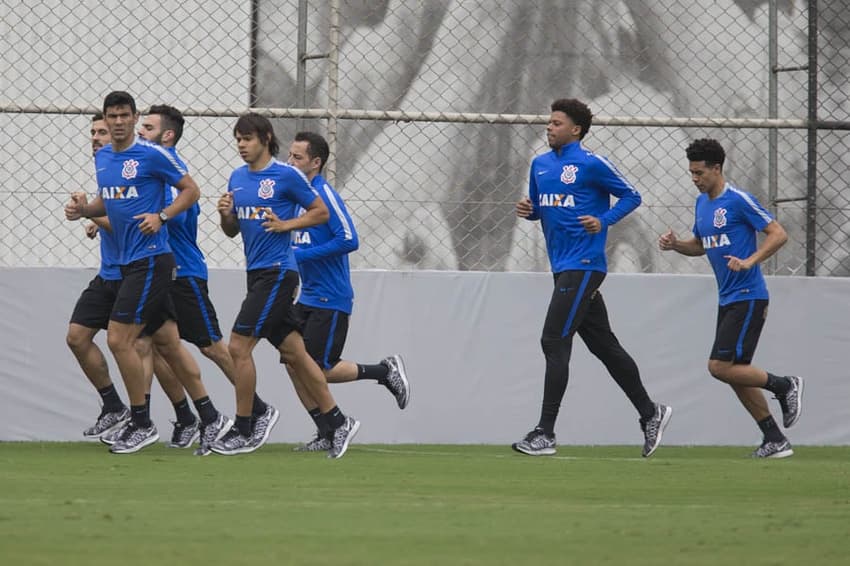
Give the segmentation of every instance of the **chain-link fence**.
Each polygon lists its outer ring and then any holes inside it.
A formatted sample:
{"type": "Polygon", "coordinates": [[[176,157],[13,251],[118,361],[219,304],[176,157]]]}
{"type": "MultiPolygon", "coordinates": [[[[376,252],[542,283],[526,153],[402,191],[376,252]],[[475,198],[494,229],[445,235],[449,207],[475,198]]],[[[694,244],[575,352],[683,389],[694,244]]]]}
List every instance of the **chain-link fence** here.
{"type": "Polygon", "coordinates": [[[791,238],[768,268],[778,274],[806,274],[807,260],[819,275],[850,275],[850,198],[846,189],[850,159],[850,101],[850,0],[823,2],[818,14],[816,103],[819,119],[840,123],[817,133],[817,160],[809,164],[807,116],[811,86],[808,80],[810,14],[815,15],[816,2],[721,0],[709,3],[599,0],[255,0],[251,2],[145,0],[137,3],[45,0],[24,3],[1,0],[0,164],[2,176],[0,266],[95,266],[98,262],[97,245],[85,239],[81,225],[64,221],[62,208],[71,190],[94,189],[89,136],[90,117],[109,90],[132,92],[140,105],[171,104],[187,113],[186,132],[178,147],[203,191],[200,244],[213,268],[242,266],[241,244],[220,234],[214,204],[233,168],[242,164],[231,137],[235,116],[252,106],[273,117],[284,148],[297,129],[317,129],[331,140],[334,152],[328,173],[351,209],[362,245],[351,258],[353,267],[397,269],[548,270],[539,225],[515,219],[514,202],[526,191],[528,166],[534,155],[546,151],[544,129],[552,99],[573,96],[586,101],[598,117],[584,145],[610,158],[644,195],[644,205],[609,232],[612,271],[655,272],[706,272],[707,263],[657,251],[656,236],[670,227],[682,235],[691,229],[696,192],[688,177],[684,146],[696,137],[717,137],[727,149],[726,176],[775,211],[791,238]]]}

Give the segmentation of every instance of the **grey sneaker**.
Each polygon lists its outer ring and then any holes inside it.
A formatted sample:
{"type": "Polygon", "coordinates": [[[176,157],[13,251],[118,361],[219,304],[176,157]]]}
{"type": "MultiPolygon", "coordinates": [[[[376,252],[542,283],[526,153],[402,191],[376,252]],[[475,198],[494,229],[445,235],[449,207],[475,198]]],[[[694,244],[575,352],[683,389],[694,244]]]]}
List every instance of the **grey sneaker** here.
{"type": "Polygon", "coordinates": [[[251,443],[254,450],[265,444],[268,439],[271,430],[277,422],[280,414],[276,408],[268,403],[266,411],[255,419],[251,439],[251,443]]]}
{"type": "Polygon", "coordinates": [[[100,442],[108,446],[112,445],[120,438],[123,433],[124,429],[132,422],[128,419],[122,423],[120,427],[112,429],[110,432],[104,434],[99,438],[100,442]]]}
{"type": "Polygon", "coordinates": [[[512,444],[512,449],[521,453],[533,456],[548,455],[552,455],[556,453],[556,446],[555,435],[548,435],[541,429],[537,427],[528,433],[523,440],[512,444]]]}
{"type": "Polygon", "coordinates": [[[349,416],[347,416],[343,425],[333,431],[333,436],[331,442],[331,446],[328,452],[328,457],[335,459],[342,457],[348,449],[349,444],[358,431],[360,426],[360,422],[349,416]]]}
{"type": "Polygon", "coordinates": [[[642,456],[647,457],[651,456],[660,444],[664,430],[669,422],[672,415],[672,408],[668,406],[660,404],[656,404],[655,415],[646,421],[641,420],[640,425],[645,437],[645,442],[642,451],[642,456]]]}
{"type": "Polygon", "coordinates": [[[307,443],[296,446],[293,450],[297,452],[310,452],[327,451],[332,448],[332,443],[330,439],[321,436],[317,431],[315,437],[307,443]]]}
{"type": "Polygon", "coordinates": [[[188,424],[184,424],[176,421],[172,421],[174,427],[171,440],[167,445],[172,448],[188,448],[200,437],[200,422],[197,417],[193,422],[188,424]]]}
{"type": "Polygon", "coordinates": [[[123,408],[117,411],[102,411],[94,425],[83,432],[83,437],[91,439],[98,439],[104,435],[119,429],[130,419],[130,411],[128,407],[124,406],[123,408]]]}
{"type": "Polygon", "coordinates": [[[764,441],[751,455],[752,458],[784,458],[792,456],[794,452],[788,439],[784,439],[781,441],[772,441],[774,442],[764,441]]]}
{"type": "Polygon", "coordinates": [[[253,446],[253,437],[243,437],[236,426],[232,426],[221,438],[211,443],[209,447],[211,451],[221,455],[235,455],[254,451],[258,446],[253,446]]]}
{"type": "Polygon", "coordinates": [[[122,431],[121,435],[110,448],[110,452],[117,454],[127,454],[137,452],[145,447],[158,441],[159,437],[156,427],[152,422],[149,427],[141,427],[131,421],[122,431]]]}
{"type": "Polygon", "coordinates": [[[783,425],[786,429],[792,427],[798,420],[801,414],[802,404],[802,398],[804,386],[804,382],[802,378],[797,376],[788,376],[791,382],[791,386],[785,394],[775,396],[780,404],[783,416],[783,425]]]}
{"type": "Polygon", "coordinates": [[[200,424],[200,442],[198,448],[194,451],[194,455],[201,456],[205,456],[211,453],[210,447],[212,443],[218,440],[227,433],[234,423],[233,420],[219,412],[216,420],[208,425],[200,424]]]}
{"type": "Polygon", "coordinates": [[[400,409],[404,409],[408,405],[410,396],[410,388],[403,361],[400,355],[397,354],[383,359],[381,363],[387,366],[389,369],[387,376],[382,383],[390,392],[395,398],[400,409]]]}

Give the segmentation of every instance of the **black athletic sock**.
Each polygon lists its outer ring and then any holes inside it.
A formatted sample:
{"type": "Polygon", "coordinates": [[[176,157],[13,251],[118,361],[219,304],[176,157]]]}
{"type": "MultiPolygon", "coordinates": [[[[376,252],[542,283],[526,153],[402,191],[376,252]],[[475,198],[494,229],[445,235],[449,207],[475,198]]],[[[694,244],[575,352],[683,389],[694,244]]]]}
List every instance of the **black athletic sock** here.
{"type": "Polygon", "coordinates": [[[326,416],[322,414],[318,408],[313,409],[308,411],[308,412],[316,425],[319,437],[324,438],[330,438],[333,431],[328,425],[326,416]]]}
{"type": "Polygon", "coordinates": [[[329,430],[332,431],[342,426],[345,422],[346,417],[336,405],[331,410],[322,415],[329,430]]]}
{"type": "Polygon", "coordinates": [[[214,405],[207,395],[193,402],[200,418],[203,424],[206,425],[213,423],[217,419],[219,414],[214,405]]]}
{"type": "Polygon", "coordinates": [[[252,433],[251,426],[252,416],[243,416],[235,415],[235,425],[239,431],[242,436],[250,438],[252,433]]]}
{"type": "Polygon", "coordinates": [[[772,442],[780,442],[786,439],[771,415],[760,421],[758,421],[758,425],[763,433],[765,441],[772,442]]]}
{"type": "Polygon", "coordinates": [[[320,425],[321,416],[321,412],[318,407],[308,410],[308,413],[318,428],[320,425]]]}
{"type": "Polygon", "coordinates": [[[151,400],[151,394],[149,393],[148,392],[145,396],[145,403],[148,411],[150,410],[151,400]]]}
{"type": "Polygon", "coordinates": [[[382,363],[378,364],[357,364],[358,371],[356,380],[375,380],[379,382],[384,382],[389,372],[389,367],[382,363]]]}
{"type": "Polygon", "coordinates": [[[791,386],[791,380],[787,377],[780,377],[768,372],[767,375],[767,381],[763,388],[777,395],[782,395],[788,392],[791,386]]]}
{"type": "Polygon", "coordinates": [[[179,423],[185,425],[189,425],[195,422],[196,418],[191,410],[188,399],[184,397],[182,401],[173,404],[177,421],[179,423]]]}
{"type": "Polygon", "coordinates": [[[147,405],[131,405],[131,419],[134,424],[141,428],[147,428],[151,426],[151,422],[147,405]]]}
{"type": "Polygon", "coordinates": [[[115,412],[123,410],[125,406],[112,383],[108,386],[97,390],[100,395],[103,403],[103,412],[115,412]]]}
{"type": "Polygon", "coordinates": [[[254,396],[252,410],[252,416],[257,417],[261,416],[267,411],[267,405],[255,392],[254,396]]]}

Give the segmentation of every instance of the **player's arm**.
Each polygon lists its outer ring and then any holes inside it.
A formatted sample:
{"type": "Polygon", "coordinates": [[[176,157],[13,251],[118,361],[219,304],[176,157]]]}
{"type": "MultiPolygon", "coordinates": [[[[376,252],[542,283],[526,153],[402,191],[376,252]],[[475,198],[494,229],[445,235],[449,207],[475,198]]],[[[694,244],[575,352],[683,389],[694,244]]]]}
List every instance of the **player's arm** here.
{"type": "Polygon", "coordinates": [[[185,174],[173,186],[178,190],[178,194],[171,203],[160,211],[145,213],[134,216],[134,219],[140,220],[138,227],[141,232],[146,235],[155,234],[160,230],[167,220],[187,210],[195,204],[200,198],[200,189],[196,183],[189,174],[185,174]]]}
{"type": "Polygon", "coordinates": [[[766,236],[761,242],[754,253],[747,258],[742,259],[732,256],[724,256],[728,261],[728,266],[730,270],[735,271],[747,270],[771,257],[786,243],[788,238],[785,230],[776,220],[772,220],[764,229],[763,231],[766,236]]]}
{"type": "Polygon", "coordinates": [[[660,236],[658,241],[659,247],[662,251],[667,251],[672,250],[687,256],[700,256],[706,254],[701,240],[694,236],[687,239],[678,239],[670,228],[668,231],[660,236]]]}
{"type": "Polygon", "coordinates": [[[538,192],[533,163],[529,175],[529,195],[520,199],[516,204],[515,210],[518,217],[532,221],[539,220],[539,208],[534,205],[539,202],[538,196],[538,192]]]}
{"type": "Polygon", "coordinates": [[[263,228],[268,232],[288,232],[305,228],[321,224],[327,222],[330,216],[328,209],[323,200],[320,196],[316,196],[312,202],[305,209],[305,213],[295,218],[285,219],[280,219],[269,207],[264,217],[263,228]]]}
{"type": "Polygon", "coordinates": [[[220,197],[217,204],[217,209],[220,215],[220,224],[223,231],[227,236],[232,238],[236,236],[240,231],[238,219],[234,211],[233,196],[232,192],[227,192],[220,197]]]}
{"type": "Polygon", "coordinates": [[[597,177],[597,186],[611,195],[617,198],[617,202],[607,211],[598,217],[599,231],[606,226],[610,226],[618,222],[638,207],[642,201],[640,194],[636,188],[630,183],[625,178],[607,159],[597,157],[597,162],[593,167],[593,172],[597,177]]]}
{"type": "Polygon", "coordinates": [[[358,236],[350,217],[341,200],[335,199],[335,206],[329,207],[330,217],[327,224],[334,236],[325,243],[304,248],[295,248],[294,252],[297,261],[299,262],[344,255],[355,251],[359,246],[358,236]]]}
{"type": "Polygon", "coordinates": [[[105,206],[101,197],[96,197],[90,204],[87,199],[84,193],[78,192],[71,195],[71,199],[66,205],[64,211],[67,220],[78,220],[81,218],[90,218],[104,216],[106,215],[105,206]]]}

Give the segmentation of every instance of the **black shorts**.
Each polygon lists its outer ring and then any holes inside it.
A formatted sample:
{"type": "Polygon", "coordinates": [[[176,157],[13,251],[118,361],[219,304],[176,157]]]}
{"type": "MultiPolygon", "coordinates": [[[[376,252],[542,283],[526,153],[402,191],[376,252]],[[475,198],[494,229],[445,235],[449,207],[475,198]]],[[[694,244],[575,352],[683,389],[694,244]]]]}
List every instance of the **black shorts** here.
{"type": "MultiPolygon", "coordinates": [[[[571,338],[583,323],[591,308],[591,304],[602,299],[597,290],[606,276],[605,272],[572,270],[554,274],[555,284],[547,312],[542,335],[542,341],[571,338]]],[[[607,324],[607,314],[603,302],[600,312],[604,312],[606,326],[607,324]]]]}
{"type": "Polygon", "coordinates": [[[169,295],[176,271],[176,266],[173,254],[167,253],[137,260],[121,267],[122,281],[109,319],[126,324],[144,324],[154,332],[167,319],[174,318],[173,307],[169,295]]]}
{"type": "Polygon", "coordinates": [[[298,303],[295,307],[295,313],[301,324],[301,332],[307,351],[310,355],[322,369],[331,369],[340,361],[347,335],[349,324],[349,315],[345,312],[308,306],[298,303]]]}
{"type": "Polygon", "coordinates": [[[180,337],[184,340],[202,348],[219,341],[222,337],[216,312],[209,298],[207,281],[196,277],[178,277],[170,289],[170,295],[175,309],[180,337]]]}
{"type": "Polygon", "coordinates": [[[74,308],[70,322],[94,329],[106,329],[109,321],[111,312],[121,284],[121,280],[105,280],[98,275],[90,281],[88,286],[81,294],[74,308]]]}
{"type": "Polygon", "coordinates": [[[277,348],[292,331],[299,331],[300,325],[295,315],[293,302],[299,285],[299,276],[297,271],[278,268],[250,270],[247,274],[247,293],[233,326],[233,332],[240,335],[265,338],[277,348]]]}
{"type": "Polygon", "coordinates": [[[768,311],[768,300],[751,300],[735,302],[719,307],[718,312],[716,333],[710,356],[710,360],[729,361],[739,364],[748,364],[752,361],[768,311]]]}

